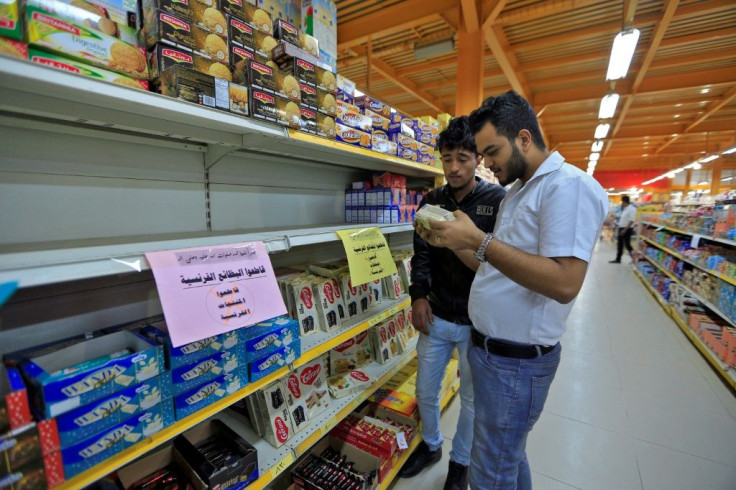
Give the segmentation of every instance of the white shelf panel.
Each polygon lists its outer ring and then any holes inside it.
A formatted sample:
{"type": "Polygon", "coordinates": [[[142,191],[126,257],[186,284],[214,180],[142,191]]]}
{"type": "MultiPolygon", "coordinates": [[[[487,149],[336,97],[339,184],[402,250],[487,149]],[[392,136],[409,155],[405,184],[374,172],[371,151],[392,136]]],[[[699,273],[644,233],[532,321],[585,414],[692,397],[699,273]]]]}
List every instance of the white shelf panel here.
{"type": "Polygon", "coordinates": [[[100,240],[88,240],[63,244],[50,244],[59,248],[36,250],[25,250],[21,244],[0,248],[0,282],[19,281],[19,287],[30,287],[151,269],[143,254],[149,252],[221,245],[252,241],[264,241],[269,252],[286,251],[293,247],[338,241],[337,230],[376,226],[385,234],[399,233],[413,230],[411,223],[404,224],[374,225],[343,224],[333,226],[224,234],[208,234],[149,237],[127,243],[117,243],[100,240]]]}
{"type": "Polygon", "coordinates": [[[76,75],[25,61],[3,58],[0,68],[0,110],[16,114],[36,116],[102,126],[114,129],[177,139],[242,147],[244,135],[286,136],[285,129],[250,119],[233,115],[217,110],[156,94],[76,75]]]}

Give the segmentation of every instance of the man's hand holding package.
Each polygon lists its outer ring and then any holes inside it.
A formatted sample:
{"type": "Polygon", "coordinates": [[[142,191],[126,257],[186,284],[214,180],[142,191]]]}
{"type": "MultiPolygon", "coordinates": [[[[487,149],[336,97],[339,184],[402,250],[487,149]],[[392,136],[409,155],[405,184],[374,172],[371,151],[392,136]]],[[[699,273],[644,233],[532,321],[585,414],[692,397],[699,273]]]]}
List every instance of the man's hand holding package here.
{"type": "Polygon", "coordinates": [[[421,224],[415,222],[414,226],[418,234],[431,245],[437,247],[444,247],[453,250],[476,250],[485,237],[485,233],[478,229],[469,217],[460,210],[454,212],[455,220],[451,221],[430,221],[431,229],[424,228],[421,224]]]}

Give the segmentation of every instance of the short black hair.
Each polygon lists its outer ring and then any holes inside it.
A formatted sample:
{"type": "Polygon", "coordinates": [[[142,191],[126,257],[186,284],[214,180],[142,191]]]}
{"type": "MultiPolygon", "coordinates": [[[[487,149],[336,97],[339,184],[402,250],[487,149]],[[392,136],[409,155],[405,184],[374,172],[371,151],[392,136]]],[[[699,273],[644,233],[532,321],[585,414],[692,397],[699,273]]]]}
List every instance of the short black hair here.
{"type": "Polygon", "coordinates": [[[437,151],[462,149],[471,151],[476,155],[478,154],[473,134],[470,130],[468,116],[462,116],[451,119],[446,129],[439,134],[437,145],[437,151]]]}
{"type": "Polygon", "coordinates": [[[546,148],[535,112],[529,102],[516,92],[512,90],[502,94],[485,99],[480,107],[474,110],[469,116],[470,130],[475,135],[489,122],[493,125],[497,133],[506,137],[511,143],[522,129],[527,129],[531,134],[533,143],[541,150],[545,150],[546,148]]]}
{"type": "Polygon", "coordinates": [[[630,197],[627,195],[622,195],[621,199],[623,203],[631,204],[630,203],[630,197]]]}

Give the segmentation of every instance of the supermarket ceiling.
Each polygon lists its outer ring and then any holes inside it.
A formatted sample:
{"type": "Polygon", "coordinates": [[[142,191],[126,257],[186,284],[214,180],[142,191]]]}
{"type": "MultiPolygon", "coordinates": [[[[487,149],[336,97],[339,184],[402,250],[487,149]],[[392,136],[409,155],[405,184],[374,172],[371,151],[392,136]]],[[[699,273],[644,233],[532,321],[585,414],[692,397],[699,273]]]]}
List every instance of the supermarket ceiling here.
{"type": "MultiPolygon", "coordinates": [[[[732,0],[653,0],[649,1],[571,0],[338,0],[338,71],[355,82],[358,88],[411,115],[454,113],[458,72],[458,30],[481,30],[484,39],[483,88],[484,97],[514,88],[529,99],[538,113],[549,147],[559,151],[572,163],[585,170],[591,150],[601,98],[612,88],[620,97],[596,171],[673,169],[736,144],[736,2],[732,0]],[[627,77],[612,83],[605,80],[613,39],[626,25],[642,31],[627,77]]],[[[736,168],[736,153],[724,159],[724,168],[736,168]]]]}

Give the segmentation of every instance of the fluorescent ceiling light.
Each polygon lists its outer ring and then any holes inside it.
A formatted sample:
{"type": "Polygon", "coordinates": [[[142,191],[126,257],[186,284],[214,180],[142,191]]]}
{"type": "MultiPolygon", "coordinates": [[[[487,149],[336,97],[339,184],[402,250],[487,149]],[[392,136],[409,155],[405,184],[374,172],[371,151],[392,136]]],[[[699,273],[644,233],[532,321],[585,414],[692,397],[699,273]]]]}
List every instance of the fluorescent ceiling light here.
{"type": "Polygon", "coordinates": [[[721,179],[722,182],[725,182],[733,180],[735,178],[736,178],[736,177],[729,177],[727,178],[721,179]]]}
{"type": "Polygon", "coordinates": [[[594,142],[591,147],[591,152],[599,152],[602,150],[604,142],[602,140],[598,140],[594,142]]]}
{"type": "Polygon", "coordinates": [[[674,172],[670,172],[666,174],[666,177],[670,179],[676,178],[675,177],[676,174],[674,172]]]}
{"type": "Polygon", "coordinates": [[[673,174],[677,174],[682,172],[686,169],[682,168],[679,168],[672,171],[673,174]]]}
{"type": "Polygon", "coordinates": [[[698,162],[702,163],[707,163],[712,161],[718,158],[720,156],[718,155],[711,155],[711,156],[703,158],[698,162]]]}
{"type": "Polygon", "coordinates": [[[602,123],[597,126],[595,130],[594,137],[597,139],[602,139],[606,137],[610,129],[610,124],[606,123],[602,123]]]}
{"type": "Polygon", "coordinates": [[[731,154],[735,152],[736,152],[736,146],[735,146],[731,148],[726,150],[721,153],[723,155],[731,154]]]}
{"type": "Polygon", "coordinates": [[[589,160],[591,161],[595,161],[599,160],[600,156],[600,153],[594,152],[589,155],[589,160]]]}
{"type": "Polygon", "coordinates": [[[610,93],[603,97],[600,104],[599,113],[599,119],[608,119],[613,117],[619,100],[619,95],[615,93],[610,93]]]}
{"type": "Polygon", "coordinates": [[[451,39],[419,47],[414,48],[414,56],[416,60],[421,60],[433,57],[451,53],[454,51],[454,45],[452,39],[451,39]]]}
{"type": "Polygon", "coordinates": [[[625,78],[632,60],[640,34],[639,29],[628,29],[617,34],[614,40],[606,76],[606,80],[616,80],[625,78]]]}
{"type": "Polygon", "coordinates": [[[691,168],[695,170],[699,170],[703,167],[702,166],[700,163],[696,162],[692,164],[691,163],[690,168],[691,168]]]}

